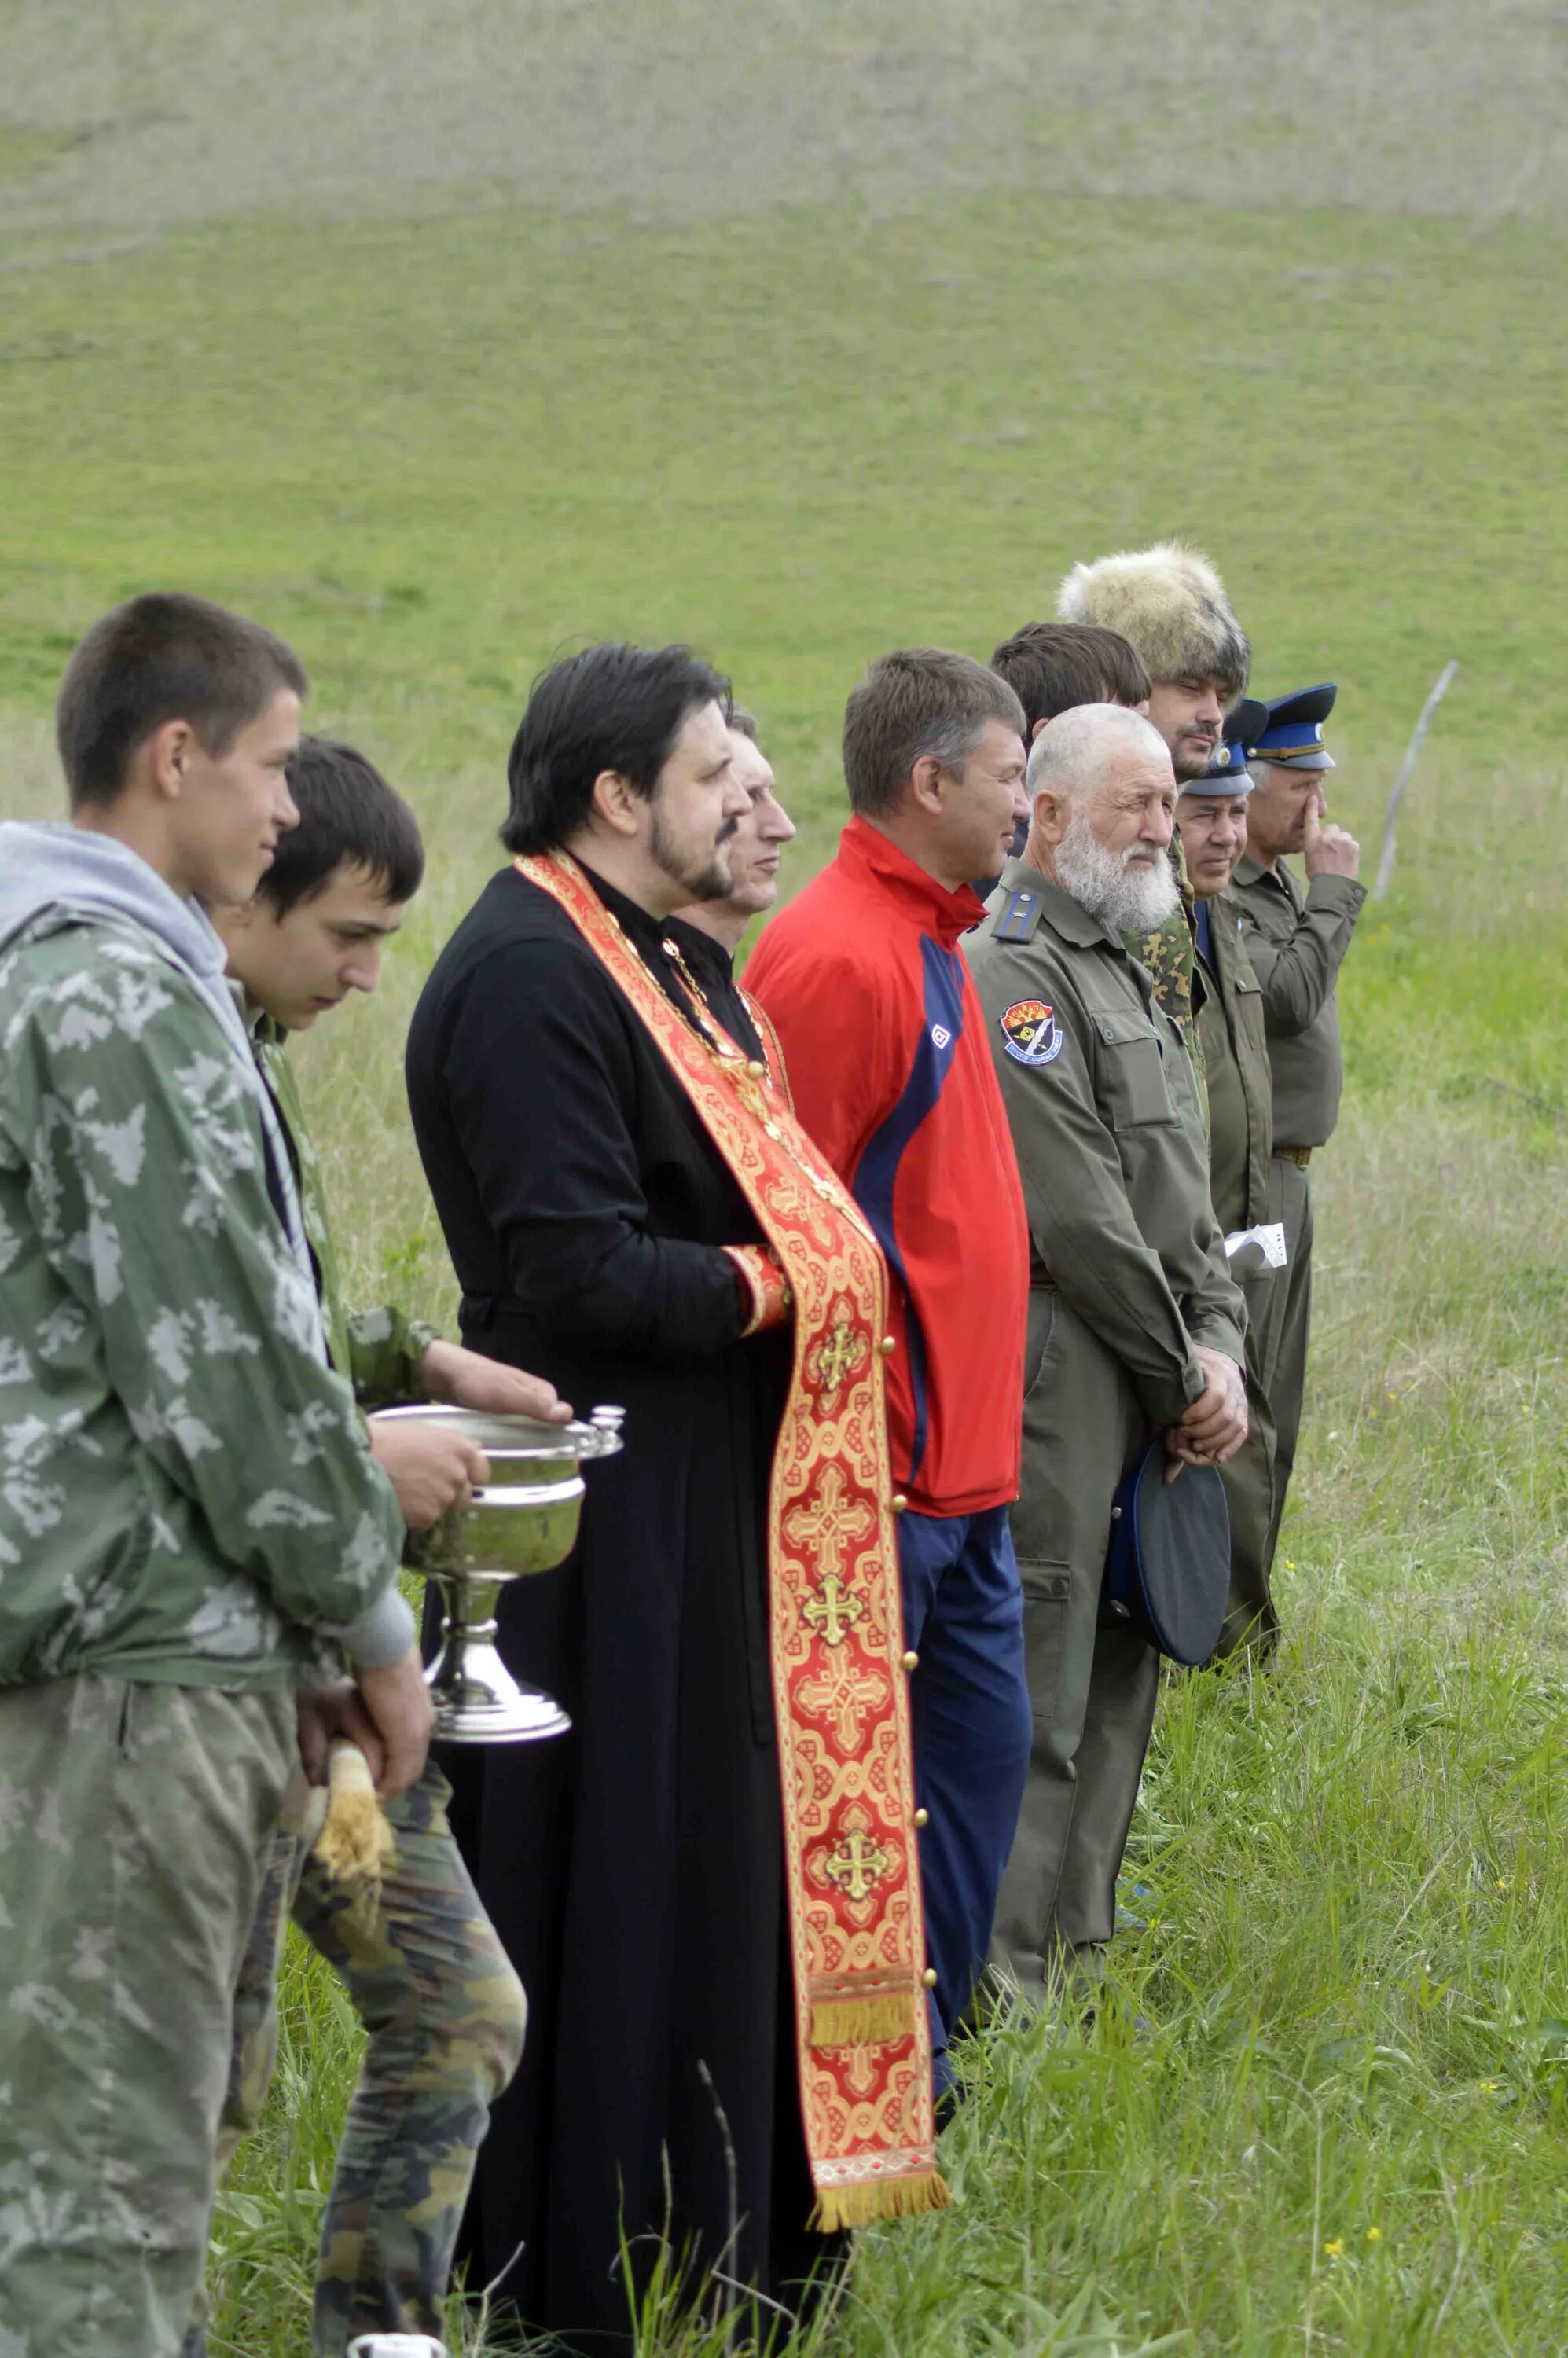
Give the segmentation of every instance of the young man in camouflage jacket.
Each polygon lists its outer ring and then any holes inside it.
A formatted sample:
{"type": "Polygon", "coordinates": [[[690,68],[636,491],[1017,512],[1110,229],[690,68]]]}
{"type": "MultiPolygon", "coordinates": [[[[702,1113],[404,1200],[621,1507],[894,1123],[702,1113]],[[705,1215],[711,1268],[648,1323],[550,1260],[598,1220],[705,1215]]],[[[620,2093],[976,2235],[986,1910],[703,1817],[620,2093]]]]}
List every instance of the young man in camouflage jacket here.
{"type": "Polygon", "coordinates": [[[196,599],[138,598],[93,626],[68,666],[57,716],[72,823],[0,828],[0,2080],[8,2098],[0,2162],[0,2260],[7,2349],[21,2358],[58,2358],[91,2345],[135,2358],[175,2358],[200,2277],[231,2042],[233,1991],[297,1743],[296,1693],[351,1662],[358,1691],[330,1690],[311,1708],[316,1726],[348,1721],[366,1735],[389,1797],[420,1774],[431,1721],[408,1610],[395,1585],[403,1523],[391,1483],[373,1462],[347,1383],[328,1363],[294,1179],[201,904],[246,902],[296,814],[286,784],[306,676],[292,653],[268,633],[196,599]]]}
{"type": "MultiPolygon", "coordinates": [[[[322,2227],[312,2330],[316,2358],[339,2358],[352,2336],[377,2330],[438,2338],[455,2241],[490,2107],[518,2063],[525,2017],[524,1995],[475,1893],[447,1822],[448,1784],[432,1760],[416,1785],[388,1806],[398,1854],[371,1914],[352,1906],[298,1834],[280,1829],[240,1985],[225,2133],[231,2146],[259,2116],[276,2042],[276,1961],[287,1915],[341,1977],[369,2037],[322,2227]]],[[[287,1042],[353,992],[375,989],[383,949],[423,878],[423,850],[413,814],[368,761],[347,746],[307,736],[287,774],[300,817],[248,909],[219,913],[217,922],[295,1165],[332,1362],[350,1376],[362,1410],[427,1399],[561,1420],[568,1414],[547,1383],[446,1342],[395,1307],[347,1314],[323,1185],[287,1042]]],[[[478,1453],[435,1423],[371,1424],[372,1445],[393,1480],[407,1524],[423,1528],[460,1494],[478,1453]]],[[[185,2358],[198,2358],[205,2341],[198,2320],[185,2358]]]]}

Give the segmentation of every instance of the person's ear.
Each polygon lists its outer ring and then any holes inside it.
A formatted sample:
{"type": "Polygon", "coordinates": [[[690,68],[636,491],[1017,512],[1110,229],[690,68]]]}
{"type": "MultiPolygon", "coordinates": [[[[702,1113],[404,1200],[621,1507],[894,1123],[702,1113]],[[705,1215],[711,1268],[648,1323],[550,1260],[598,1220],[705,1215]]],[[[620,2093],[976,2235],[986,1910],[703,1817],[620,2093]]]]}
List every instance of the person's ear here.
{"type": "Polygon", "coordinates": [[[172,719],[155,730],[139,749],[136,764],[156,793],[168,801],[178,799],[184,790],[196,738],[189,721],[172,719]]]}
{"type": "Polygon", "coordinates": [[[625,838],[635,838],[640,828],[639,807],[647,800],[623,774],[607,769],[596,775],[590,794],[589,816],[600,819],[610,831],[625,838]]]}
{"type": "Polygon", "coordinates": [[[939,815],[942,807],[942,793],[943,765],[935,756],[923,754],[914,763],[911,774],[911,787],[914,799],[918,807],[934,816],[939,815]]]}
{"type": "Polygon", "coordinates": [[[1049,724],[1049,716],[1041,716],[1033,724],[1030,733],[1029,741],[1031,746],[1049,724]]]}
{"type": "Polygon", "coordinates": [[[1066,831],[1069,811],[1066,797],[1047,787],[1042,787],[1033,797],[1032,824],[1047,848],[1053,848],[1059,843],[1066,831]]]}

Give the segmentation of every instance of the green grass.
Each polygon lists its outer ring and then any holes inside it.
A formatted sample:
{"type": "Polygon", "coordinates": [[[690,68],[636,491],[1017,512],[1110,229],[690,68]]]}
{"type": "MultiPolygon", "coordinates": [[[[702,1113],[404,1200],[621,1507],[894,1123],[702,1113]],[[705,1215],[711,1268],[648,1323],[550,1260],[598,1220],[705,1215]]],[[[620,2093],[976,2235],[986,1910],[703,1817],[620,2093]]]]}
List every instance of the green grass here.
{"type": "MultiPolygon", "coordinates": [[[[135,588],[176,582],[254,610],[297,642],[318,679],[314,718],[361,739],[410,791],[432,841],[433,872],[373,1006],[351,1009],[306,1045],[307,1076],[358,1290],[450,1312],[450,1284],[402,1115],[398,1046],[419,979],[492,859],[504,750],[529,676],[560,644],[602,632],[693,636],[734,671],[803,826],[795,881],[827,852],[841,812],[834,751],[843,697],[868,654],[923,638],[979,651],[1050,602],[1071,559],[1184,530],[1212,549],[1254,638],[1262,693],[1336,676],[1335,806],[1366,838],[1427,687],[1450,654],[1463,665],[1408,799],[1393,896],[1365,919],[1344,986],[1348,1110],[1321,1174],[1317,1337],[1308,1431],[1281,1578],[1288,1636],[1277,1674],[1170,1682],[1130,1855],[1145,1927],[1119,1943],[1116,1995],[1095,2032],[1002,2028],[972,2052],[973,2097],[946,2143],[959,2206],[940,2218],[869,2235],[822,2358],[1033,2358],[1047,2352],[1540,2353],[1568,2346],[1568,1909],[1563,1881],[1567,1063],[1560,1010],[1568,915],[1561,756],[1562,253],[1545,225],[1092,202],[1000,191],[884,216],[853,201],[660,227],[491,207],[406,221],[240,222],[173,233],[145,252],[9,274],[0,340],[0,435],[8,475],[0,571],[0,806],[53,806],[46,713],[65,652],[95,610],[135,588]]],[[[341,1996],[293,1954],[280,2079],[219,2215],[217,2350],[287,2358],[305,2346],[309,2251],[355,2046],[341,1996]]],[[[648,2345],[694,2358],[720,2340],[671,2329],[648,2345]]]]}

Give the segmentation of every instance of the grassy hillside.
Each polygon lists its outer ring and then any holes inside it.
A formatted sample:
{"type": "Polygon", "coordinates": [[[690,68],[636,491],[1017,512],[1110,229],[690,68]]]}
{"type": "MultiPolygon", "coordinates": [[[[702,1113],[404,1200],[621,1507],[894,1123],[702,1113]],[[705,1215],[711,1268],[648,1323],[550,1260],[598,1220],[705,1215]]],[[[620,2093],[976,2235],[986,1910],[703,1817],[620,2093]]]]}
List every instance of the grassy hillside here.
{"type": "MultiPolygon", "coordinates": [[[[530,675],[556,648],[603,632],[690,636],[734,672],[803,826],[795,882],[829,850],[839,818],[838,716],[866,656],[904,640],[980,652],[1050,602],[1072,559],[1184,531],[1212,550],[1254,639],[1260,693],[1336,677],[1335,809],[1366,838],[1432,677],[1461,661],[1408,803],[1393,896],[1364,919],[1342,994],[1350,1080],[1346,1121],[1322,1167],[1318,1345],[1309,1434],[1281,1577],[1290,1637],[1275,1680],[1173,1682],[1133,1841],[1139,1899],[1119,1970],[1153,2037],[1005,2034],[975,2059],[976,2098],[949,2139],[959,2210],[865,2242],[834,2358],[1092,2352],[1538,2353],[1568,2345],[1568,1929],[1559,1872],[1564,1750],[1564,955],[1563,255],[1552,216],[1553,84],[1539,11],[1325,13],[1300,35],[1301,120],[1271,150],[1214,98],[1216,58],[1249,60],[1260,94],[1287,60],[1282,14],[1191,9],[1156,48],[1134,14],[979,7],[961,41],[935,16],[791,7],[721,37],[698,0],[668,14],[444,5],[426,105],[409,108],[416,12],[401,5],[85,11],[0,0],[0,813],[56,806],[47,712],[65,652],[95,610],[137,587],[187,585],[254,611],[297,643],[316,676],[312,718],[361,740],[409,791],[432,841],[432,875],[374,1004],[348,1009],[305,1045],[308,1083],[361,1298],[393,1290],[449,1317],[449,1277],[409,1149],[397,1074],[403,1022],[433,952],[492,862],[504,751],[530,675]],[[997,106],[974,101],[974,58],[992,62],[997,106]]],[[[297,1959],[280,2081],[222,2213],[216,2350],[279,2358],[302,2347],[308,2250],[353,2045],[341,1999],[297,1959]]]]}

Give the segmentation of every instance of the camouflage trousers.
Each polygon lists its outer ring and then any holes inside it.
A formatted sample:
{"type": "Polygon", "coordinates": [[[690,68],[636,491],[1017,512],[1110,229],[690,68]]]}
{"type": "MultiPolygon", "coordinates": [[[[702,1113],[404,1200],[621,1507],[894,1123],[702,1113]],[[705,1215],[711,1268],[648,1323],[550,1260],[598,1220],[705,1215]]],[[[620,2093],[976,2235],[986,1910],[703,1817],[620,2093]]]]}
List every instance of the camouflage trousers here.
{"type": "Polygon", "coordinates": [[[202,2270],[216,2180],[215,2144],[231,2060],[232,1996],[295,1748],[294,1698],[85,1676],[0,1693],[0,2351],[7,2358],[176,2358],[202,2270]]]}
{"type": "MultiPolygon", "coordinates": [[[[320,1867],[304,1838],[284,1828],[276,1835],[237,1992],[222,2159],[259,2120],[276,2049],[276,1972],[287,1917],[341,1977],[368,2037],[361,2072],[350,2108],[323,2224],[311,2331],[315,2358],[339,2358],[355,2335],[378,2330],[440,2336],[453,2252],[491,2104],[509,2082],[521,2060],[525,1996],[475,1893],[447,1822],[448,1783],[432,1763],[416,1786],[387,1807],[398,1854],[373,1910],[357,1905],[320,1867]]],[[[187,2337],[184,2358],[201,2358],[205,2321],[199,2312],[187,2337]]]]}

